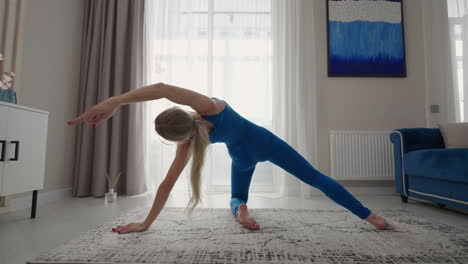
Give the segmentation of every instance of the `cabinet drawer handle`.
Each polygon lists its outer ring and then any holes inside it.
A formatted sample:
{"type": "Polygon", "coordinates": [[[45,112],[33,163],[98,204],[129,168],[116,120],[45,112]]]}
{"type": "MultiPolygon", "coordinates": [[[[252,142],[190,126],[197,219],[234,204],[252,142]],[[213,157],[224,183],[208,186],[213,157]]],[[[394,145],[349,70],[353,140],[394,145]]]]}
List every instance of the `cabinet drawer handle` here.
{"type": "Polygon", "coordinates": [[[6,140],[0,140],[0,142],[2,145],[0,156],[0,161],[5,161],[5,152],[6,144],[6,140]]]}
{"type": "Polygon", "coordinates": [[[12,144],[15,144],[15,154],[14,158],[10,158],[10,161],[18,161],[19,151],[19,141],[11,141],[12,144]]]}

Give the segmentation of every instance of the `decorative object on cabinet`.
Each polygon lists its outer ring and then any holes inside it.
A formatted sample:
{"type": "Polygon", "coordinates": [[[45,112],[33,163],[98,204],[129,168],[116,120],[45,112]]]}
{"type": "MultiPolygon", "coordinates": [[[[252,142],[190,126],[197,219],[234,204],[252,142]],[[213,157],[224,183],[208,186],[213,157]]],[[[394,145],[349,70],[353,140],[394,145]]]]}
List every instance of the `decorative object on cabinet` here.
{"type": "Polygon", "coordinates": [[[2,54],[0,52],[0,101],[2,101],[16,104],[17,102],[16,94],[13,90],[14,78],[14,72],[5,72],[3,71],[4,67],[4,58],[2,54]]]}
{"type": "Polygon", "coordinates": [[[2,54],[0,52],[0,101],[1,101],[9,103],[16,104],[16,94],[13,90],[13,82],[15,78],[15,73],[13,72],[3,72],[3,63],[4,59],[2,54]]]}
{"type": "Polygon", "coordinates": [[[0,101],[1,101],[9,103],[16,104],[17,102],[16,92],[12,89],[13,87],[14,73],[12,72],[4,72],[0,78],[0,101]]]}

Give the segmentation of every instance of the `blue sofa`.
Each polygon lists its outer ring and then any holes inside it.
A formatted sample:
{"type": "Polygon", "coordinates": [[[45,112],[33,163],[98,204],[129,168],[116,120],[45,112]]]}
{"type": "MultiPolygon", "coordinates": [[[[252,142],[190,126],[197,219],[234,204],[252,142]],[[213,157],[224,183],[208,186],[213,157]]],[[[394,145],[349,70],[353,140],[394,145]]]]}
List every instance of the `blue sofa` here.
{"type": "Polygon", "coordinates": [[[406,203],[409,197],[413,197],[432,201],[438,204],[442,207],[446,205],[466,209],[468,209],[468,148],[458,149],[445,149],[443,138],[439,128],[406,128],[393,130],[390,134],[390,139],[393,144],[394,150],[395,175],[396,191],[400,194],[402,201],[406,203]]]}

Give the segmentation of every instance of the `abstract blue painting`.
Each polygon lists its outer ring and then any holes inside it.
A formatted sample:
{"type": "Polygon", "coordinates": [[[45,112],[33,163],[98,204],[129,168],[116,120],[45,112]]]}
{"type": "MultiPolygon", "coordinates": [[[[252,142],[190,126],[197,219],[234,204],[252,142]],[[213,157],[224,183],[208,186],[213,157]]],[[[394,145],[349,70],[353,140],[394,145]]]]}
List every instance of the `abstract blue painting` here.
{"type": "Polygon", "coordinates": [[[327,0],[328,56],[328,76],[356,76],[379,77],[406,77],[406,67],[402,0],[327,0]]]}

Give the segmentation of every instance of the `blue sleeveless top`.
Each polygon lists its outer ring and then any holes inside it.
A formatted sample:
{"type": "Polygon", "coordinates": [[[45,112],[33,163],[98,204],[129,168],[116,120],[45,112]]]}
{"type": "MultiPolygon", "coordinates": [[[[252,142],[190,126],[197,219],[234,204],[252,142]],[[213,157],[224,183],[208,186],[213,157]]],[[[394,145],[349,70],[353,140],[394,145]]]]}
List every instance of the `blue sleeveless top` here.
{"type": "Polygon", "coordinates": [[[210,141],[212,143],[222,142],[228,146],[234,146],[240,143],[246,137],[247,133],[247,129],[249,121],[236,112],[226,101],[219,99],[215,97],[210,98],[218,100],[225,102],[225,108],[219,113],[215,115],[199,115],[204,119],[210,121],[214,126],[212,130],[209,135],[210,141]]]}

